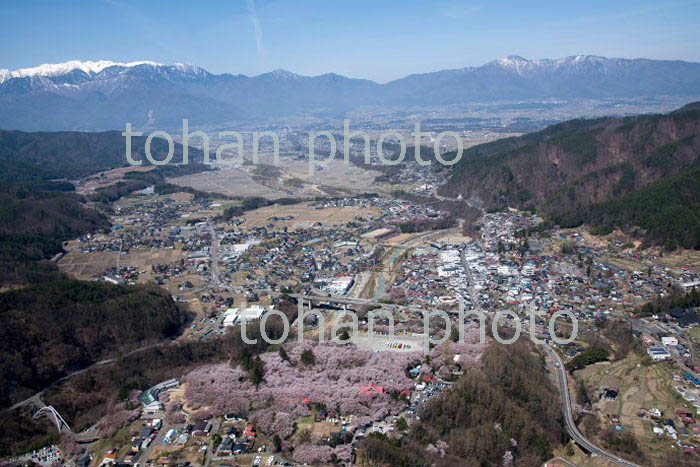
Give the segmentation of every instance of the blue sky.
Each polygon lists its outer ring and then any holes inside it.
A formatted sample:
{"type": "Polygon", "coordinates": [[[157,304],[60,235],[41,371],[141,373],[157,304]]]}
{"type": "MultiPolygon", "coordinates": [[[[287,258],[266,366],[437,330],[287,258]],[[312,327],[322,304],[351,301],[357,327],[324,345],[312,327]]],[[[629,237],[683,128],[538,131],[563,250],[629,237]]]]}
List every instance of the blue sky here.
{"type": "Polygon", "coordinates": [[[182,62],[196,64],[216,73],[227,72],[253,75],[280,68],[302,74],[314,75],[331,72],[383,82],[413,73],[478,65],[503,56],[520,55],[529,58],[556,58],[583,53],[614,57],[641,57],[700,61],[700,1],[636,0],[571,2],[563,1],[380,1],[286,0],[170,1],[97,0],[55,1],[46,0],[20,1],[0,0],[0,68],[13,69],[76,59],[87,60],[108,59],[118,61],[152,60],[164,63],[182,62]]]}

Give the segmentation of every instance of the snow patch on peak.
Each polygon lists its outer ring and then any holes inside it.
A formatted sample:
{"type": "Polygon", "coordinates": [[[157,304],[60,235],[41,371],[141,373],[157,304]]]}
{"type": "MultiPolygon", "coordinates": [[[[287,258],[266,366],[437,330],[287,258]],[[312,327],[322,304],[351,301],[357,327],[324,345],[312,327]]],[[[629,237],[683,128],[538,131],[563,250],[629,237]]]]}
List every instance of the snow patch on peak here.
{"type": "Polygon", "coordinates": [[[268,77],[278,79],[296,79],[301,78],[301,76],[283,69],[278,69],[273,71],[259,75],[257,77],[268,77]]]}
{"type": "Polygon", "coordinates": [[[561,68],[572,66],[578,67],[590,65],[596,65],[605,64],[612,60],[603,57],[592,55],[577,55],[556,59],[547,59],[529,60],[517,55],[512,55],[505,58],[498,59],[491,63],[497,66],[511,70],[519,74],[536,72],[539,70],[555,70],[561,68]]]}
{"type": "Polygon", "coordinates": [[[174,63],[173,66],[176,70],[183,72],[197,74],[203,74],[208,72],[202,68],[191,64],[181,63],[174,63]]]}
{"type": "MultiPolygon", "coordinates": [[[[141,65],[161,66],[161,64],[150,61],[140,61],[124,63],[106,60],[94,61],[83,61],[73,60],[68,62],[53,64],[43,64],[36,67],[20,69],[14,71],[10,71],[5,78],[29,77],[34,76],[57,76],[68,73],[74,70],[80,70],[89,74],[94,73],[98,73],[105,69],[113,66],[130,67],[141,65]]],[[[1,77],[3,72],[0,72],[1,77]]]]}
{"type": "Polygon", "coordinates": [[[521,56],[515,55],[509,55],[509,56],[502,58],[497,59],[496,61],[501,64],[506,65],[522,63],[529,63],[530,61],[526,59],[521,56]]]}
{"type": "Polygon", "coordinates": [[[525,68],[534,62],[532,62],[520,56],[516,55],[511,55],[504,58],[497,59],[496,63],[502,67],[512,69],[519,73],[525,68]]]}
{"type": "Polygon", "coordinates": [[[610,60],[603,57],[592,55],[577,55],[575,56],[570,56],[565,58],[559,59],[554,61],[558,63],[597,63],[604,62],[610,60]]]}

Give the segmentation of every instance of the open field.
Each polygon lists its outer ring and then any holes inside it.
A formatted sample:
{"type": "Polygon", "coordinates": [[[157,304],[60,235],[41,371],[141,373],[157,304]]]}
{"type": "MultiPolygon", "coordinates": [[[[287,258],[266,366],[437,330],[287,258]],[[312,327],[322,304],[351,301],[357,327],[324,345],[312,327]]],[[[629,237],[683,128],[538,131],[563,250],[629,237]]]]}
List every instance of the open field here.
{"type": "MultiPolygon", "coordinates": [[[[158,264],[171,264],[180,260],[184,256],[180,249],[148,249],[134,249],[128,252],[121,253],[114,251],[100,251],[88,253],[77,250],[72,250],[62,257],[58,264],[61,271],[78,279],[89,280],[94,275],[103,273],[107,268],[116,267],[133,266],[143,273],[138,282],[143,282],[151,278],[151,266],[158,264]]],[[[182,278],[179,282],[186,279],[182,278]]]]}
{"type": "Polygon", "coordinates": [[[61,271],[76,279],[88,280],[95,275],[101,273],[108,268],[116,266],[119,253],[114,251],[85,253],[79,250],[72,250],[63,256],[58,263],[58,266],[61,271]]]}
{"type": "Polygon", "coordinates": [[[443,236],[437,237],[435,241],[440,242],[455,244],[466,243],[472,240],[469,236],[457,233],[450,233],[443,236]]]}
{"type": "Polygon", "coordinates": [[[142,204],[149,201],[171,199],[178,202],[189,202],[194,199],[194,195],[186,192],[177,192],[165,195],[160,195],[152,193],[150,194],[134,194],[121,198],[114,202],[114,206],[120,208],[142,204]]]}
{"type": "Polygon", "coordinates": [[[263,197],[269,199],[273,199],[283,197],[289,197],[290,193],[272,188],[262,184],[252,179],[250,175],[241,169],[233,167],[220,167],[220,170],[203,172],[169,179],[167,182],[182,186],[191,187],[201,191],[218,193],[230,196],[251,197],[263,197]]]}
{"type": "Polygon", "coordinates": [[[249,197],[257,196],[273,199],[284,197],[295,197],[308,198],[327,195],[354,194],[381,191],[381,188],[373,181],[381,172],[363,169],[351,164],[346,164],[341,158],[328,161],[318,161],[314,174],[310,176],[308,161],[288,160],[283,161],[283,165],[272,168],[267,174],[263,165],[251,166],[244,168],[218,165],[219,170],[188,175],[169,179],[169,182],[177,185],[191,187],[202,191],[215,192],[230,196],[249,197]]]}
{"type": "Polygon", "coordinates": [[[394,244],[398,245],[408,241],[416,234],[408,233],[402,233],[391,237],[387,239],[387,240],[383,242],[389,244],[394,244]]]}
{"type": "Polygon", "coordinates": [[[337,156],[337,158],[328,162],[318,162],[313,175],[309,175],[309,166],[308,161],[294,161],[284,168],[284,172],[289,176],[302,181],[305,183],[320,187],[330,187],[354,193],[360,193],[368,191],[376,191],[374,179],[381,174],[380,172],[363,169],[351,164],[347,164],[342,160],[342,156],[337,156]]]}
{"type": "Polygon", "coordinates": [[[359,334],[353,337],[352,341],[358,348],[362,348],[374,351],[409,352],[423,352],[424,336],[402,335],[397,333],[395,336],[391,337],[387,335],[378,335],[376,333],[372,337],[367,334],[359,334]],[[411,347],[401,349],[389,347],[391,343],[396,344],[403,344],[411,347]]]}
{"type": "Polygon", "coordinates": [[[144,172],[152,170],[156,167],[152,166],[128,166],[126,167],[121,167],[109,170],[92,175],[78,182],[76,186],[76,192],[83,194],[92,193],[99,188],[111,185],[118,181],[122,180],[125,173],[130,172],[144,172]]]}
{"type": "Polygon", "coordinates": [[[607,256],[600,257],[602,261],[613,265],[619,267],[628,271],[645,271],[648,266],[641,262],[631,258],[623,258],[606,255],[607,256]]]}
{"type": "Polygon", "coordinates": [[[318,209],[311,207],[309,203],[300,203],[293,205],[273,205],[250,211],[245,213],[246,222],[240,227],[247,229],[262,227],[272,223],[276,229],[281,229],[286,227],[290,230],[312,227],[317,222],[327,226],[332,226],[346,224],[358,215],[366,218],[375,216],[380,213],[375,210],[351,206],[333,207],[318,209]],[[273,217],[282,218],[289,216],[293,218],[286,220],[272,220],[273,217]]]}
{"type": "Polygon", "coordinates": [[[684,268],[688,268],[697,272],[700,272],[700,251],[692,250],[678,250],[673,252],[664,254],[664,256],[659,258],[658,262],[668,267],[677,269],[684,268]]]}

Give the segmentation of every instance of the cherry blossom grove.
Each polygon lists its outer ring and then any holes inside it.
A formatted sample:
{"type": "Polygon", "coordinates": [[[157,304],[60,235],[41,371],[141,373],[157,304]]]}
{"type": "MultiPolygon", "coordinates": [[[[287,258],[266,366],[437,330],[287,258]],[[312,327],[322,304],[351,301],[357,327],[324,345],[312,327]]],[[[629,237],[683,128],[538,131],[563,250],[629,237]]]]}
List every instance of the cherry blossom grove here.
{"type": "MultiPolygon", "coordinates": [[[[324,344],[298,343],[285,344],[287,359],[283,359],[278,352],[269,352],[261,355],[265,369],[264,381],[256,388],[249,380],[245,370],[226,364],[216,364],[199,367],[184,377],[186,406],[193,413],[222,414],[228,412],[239,412],[245,414],[265,433],[275,433],[286,439],[293,433],[296,419],[311,414],[309,403],[319,403],[325,406],[330,416],[355,415],[353,425],[365,424],[399,412],[404,403],[389,395],[413,388],[415,382],[409,376],[407,370],[422,362],[424,356],[418,352],[374,352],[351,345],[338,345],[329,342],[324,344]],[[387,395],[364,395],[359,387],[373,383],[384,388],[387,395]],[[301,360],[302,352],[311,349],[316,359],[314,365],[305,365],[301,360]]],[[[468,331],[465,343],[446,342],[434,348],[431,355],[435,371],[453,365],[454,355],[458,353],[463,356],[460,362],[462,366],[478,361],[484,346],[474,343],[479,337],[468,331]]]]}
{"type": "Polygon", "coordinates": [[[226,364],[209,365],[198,368],[185,376],[187,407],[195,412],[206,408],[209,413],[241,412],[247,414],[262,431],[287,436],[291,435],[296,418],[310,414],[308,402],[323,403],[331,415],[354,415],[368,421],[382,417],[401,408],[401,403],[388,396],[368,396],[360,393],[360,386],[374,383],[384,387],[389,393],[411,388],[414,382],[407,376],[406,369],[420,361],[421,355],[415,352],[405,353],[373,353],[368,350],[361,350],[352,345],[342,346],[329,343],[320,345],[302,344],[289,344],[285,346],[289,357],[288,361],[282,359],[277,352],[269,352],[261,356],[265,366],[265,380],[257,389],[248,380],[244,371],[226,364]],[[300,355],[306,349],[312,349],[317,360],[313,366],[307,366],[300,362],[300,355]]]}

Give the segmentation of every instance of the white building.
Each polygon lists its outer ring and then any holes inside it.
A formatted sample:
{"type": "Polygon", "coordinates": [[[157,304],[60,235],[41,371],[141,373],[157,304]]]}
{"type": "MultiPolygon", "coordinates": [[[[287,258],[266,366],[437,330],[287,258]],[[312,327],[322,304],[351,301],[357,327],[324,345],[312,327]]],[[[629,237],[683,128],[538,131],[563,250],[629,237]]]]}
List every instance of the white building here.
{"type": "Polygon", "coordinates": [[[695,288],[700,288],[700,280],[698,281],[693,281],[689,282],[681,283],[681,287],[686,291],[689,291],[695,288]]]}
{"type": "Polygon", "coordinates": [[[223,326],[228,327],[232,326],[239,320],[240,310],[237,308],[229,308],[224,314],[223,326]]]}
{"type": "Polygon", "coordinates": [[[661,347],[650,347],[647,351],[648,355],[655,361],[661,361],[670,358],[671,354],[665,348],[661,347]]]}
{"type": "Polygon", "coordinates": [[[666,346],[676,346],[678,345],[678,341],[676,337],[672,336],[663,336],[661,339],[663,345],[666,346]]]}
{"type": "Polygon", "coordinates": [[[228,327],[235,325],[238,322],[243,320],[248,321],[259,319],[268,310],[264,307],[259,305],[246,306],[242,311],[238,308],[229,308],[224,314],[223,326],[228,327]]]}
{"type": "Polygon", "coordinates": [[[342,276],[334,278],[326,287],[326,291],[334,295],[342,295],[346,293],[351,287],[354,282],[354,278],[351,276],[342,276]]]}

